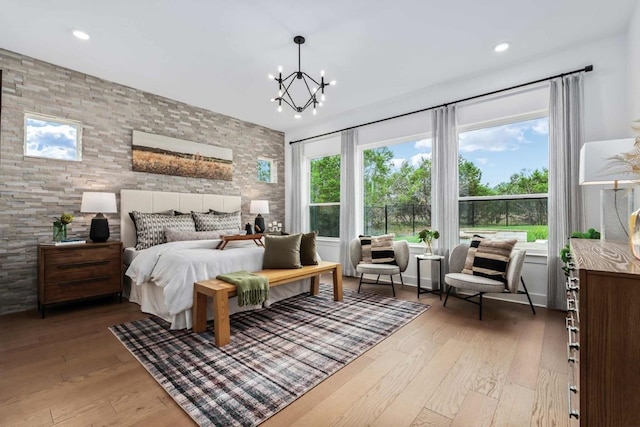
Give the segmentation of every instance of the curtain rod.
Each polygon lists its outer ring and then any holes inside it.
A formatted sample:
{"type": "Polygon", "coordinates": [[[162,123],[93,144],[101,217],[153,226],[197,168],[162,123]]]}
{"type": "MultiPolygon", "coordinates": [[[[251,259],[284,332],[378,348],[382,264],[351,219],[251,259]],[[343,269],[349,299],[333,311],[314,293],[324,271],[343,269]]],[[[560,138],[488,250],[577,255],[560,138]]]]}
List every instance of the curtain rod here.
{"type": "Polygon", "coordinates": [[[446,103],[405,113],[377,120],[321,134],[297,140],[292,141],[288,144],[293,144],[337,133],[386,121],[430,110],[454,104],[468,101],[523,87],[566,76],[582,72],[589,72],[593,71],[593,65],[588,65],[583,68],[555,75],[505,88],[496,90],[446,103]]]}

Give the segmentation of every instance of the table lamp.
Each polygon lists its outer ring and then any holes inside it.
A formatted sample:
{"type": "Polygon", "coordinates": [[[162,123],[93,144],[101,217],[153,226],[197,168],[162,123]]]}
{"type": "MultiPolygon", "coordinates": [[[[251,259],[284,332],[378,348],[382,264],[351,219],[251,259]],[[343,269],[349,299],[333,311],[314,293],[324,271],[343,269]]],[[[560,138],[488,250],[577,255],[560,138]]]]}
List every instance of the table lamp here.
{"type": "Polygon", "coordinates": [[[638,177],[632,173],[630,167],[625,167],[623,162],[616,160],[616,156],[634,151],[634,138],[612,140],[589,142],[585,143],[580,151],[579,178],[579,185],[597,185],[609,187],[600,191],[601,202],[600,207],[601,239],[612,241],[627,241],[629,236],[628,225],[629,218],[634,209],[633,188],[620,188],[620,185],[630,186],[638,177]]]}
{"type": "Polygon", "coordinates": [[[255,234],[262,234],[265,230],[265,221],[261,214],[269,214],[269,206],[267,200],[252,200],[250,204],[250,214],[257,214],[255,221],[255,234]]]}
{"type": "Polygon", "coordinates": [[[81,213],[98,213],[92,220],[91,223],[89,238],[94,242],[106,242],[110,235],[108,220],[102,213],[117,213],[116,197],[115,193],[97,192],[84,192],[82,197],[81,208],[81,213]]]}

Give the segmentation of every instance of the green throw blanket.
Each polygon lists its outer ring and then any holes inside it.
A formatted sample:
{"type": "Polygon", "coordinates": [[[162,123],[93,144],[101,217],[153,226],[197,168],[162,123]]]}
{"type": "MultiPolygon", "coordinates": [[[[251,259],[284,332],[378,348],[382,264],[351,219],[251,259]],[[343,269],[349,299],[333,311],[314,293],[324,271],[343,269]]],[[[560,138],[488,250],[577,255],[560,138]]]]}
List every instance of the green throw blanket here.
{"type": "Polygon", "coordinates": [[[263,303],[269,298],[269,283],[267,277],[245,271],[240,271],[218,275],[216,278],[236,285],[239,306],[252,305],[258,305],[263,303]]]}

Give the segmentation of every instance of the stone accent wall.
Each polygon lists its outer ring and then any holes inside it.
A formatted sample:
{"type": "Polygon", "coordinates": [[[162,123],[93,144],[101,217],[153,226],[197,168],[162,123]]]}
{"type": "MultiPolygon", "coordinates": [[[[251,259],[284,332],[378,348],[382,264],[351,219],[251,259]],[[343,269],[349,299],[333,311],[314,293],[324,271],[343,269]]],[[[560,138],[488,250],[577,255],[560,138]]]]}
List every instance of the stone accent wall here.
{"type": "MultiPolygon", "coordinates": [[[[242,196],[243,221],[253,223],[254,215],[249,214],[250,199],[267,199],[270,204],[270,213],[265,220],[284,222],[284,133],[94,77],[15,53],[0,49],[0,68],[2,72],[2,108],[0,120],[0,314],[37,308],[37,243],[52,240],[52,219],[66,212],[74,213],[75,219],[67,231],[70,237],[87,237],[92,214],[80,214],[82,191],[109,191],[118,194],[121,189],[137,189],[182,192],[209,193],[242,196]],[[233,149],[233,181],[222,181],[132,172],[132,133],[133,129],[233,149]],[[83,122],[82,162],[75,162],[24,157],[24,112],[38,113],[83,122]],[[279,175],[277,184],[257,182],[257,155],[276,160],[279,175]]],[[[119,214],[107,214],[113,240],[120,239],[119,214]]]]}

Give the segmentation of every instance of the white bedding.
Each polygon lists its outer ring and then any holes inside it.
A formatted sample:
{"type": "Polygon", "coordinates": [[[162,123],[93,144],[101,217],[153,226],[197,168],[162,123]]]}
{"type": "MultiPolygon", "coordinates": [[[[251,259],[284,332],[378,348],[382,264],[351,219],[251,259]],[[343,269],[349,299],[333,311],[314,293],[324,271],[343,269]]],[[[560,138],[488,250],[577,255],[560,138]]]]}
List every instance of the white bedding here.
{"type": "MultiPolygon", "coordinates": [[[[157,315],[172,323],[172,329],[191,328],[191,309],[193,302],[193,285],[195,281],[214,278],[219,274],[242,270],[255,271],[262,269],[264,248],[255,246],[251,241],[247,245],[227,246],[223,251],[215,250],[220,240],[202,240],[165,243],[138,252],[125,273],[131,280],[130,301],[139,303],[143,311],[157,315]]],[[[303,292],[308,291],[309,279],[271,289],[270,302],[303,292]]],[[[258,308],[254,306],[238,308],[235,297],[230,303],[230,312],[258,308]]],[[[209,310],[211,314],[212,306],[209,310]]]]}

